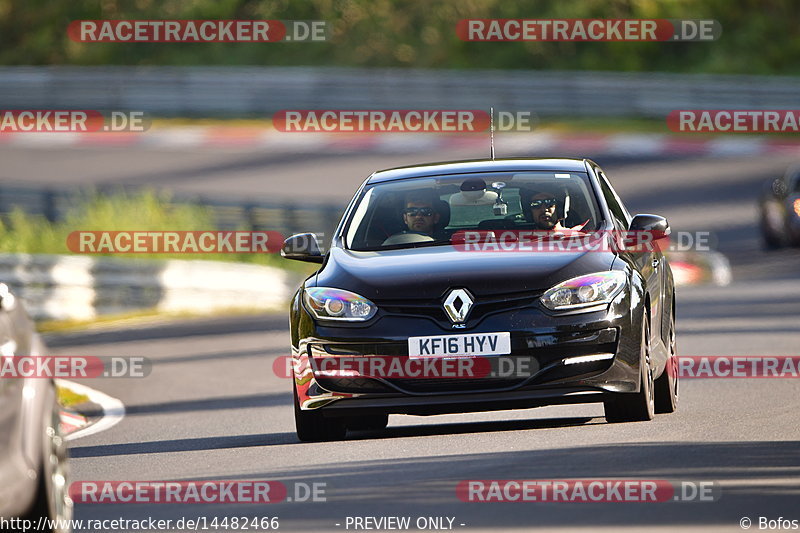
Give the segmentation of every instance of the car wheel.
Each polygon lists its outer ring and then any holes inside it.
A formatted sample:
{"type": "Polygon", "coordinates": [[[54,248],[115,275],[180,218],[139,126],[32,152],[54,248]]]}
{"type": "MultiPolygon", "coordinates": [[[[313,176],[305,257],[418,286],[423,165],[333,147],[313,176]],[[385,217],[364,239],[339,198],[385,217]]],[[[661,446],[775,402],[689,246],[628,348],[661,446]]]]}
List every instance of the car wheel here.
{"type": "Polygon", "coordinates": [[[333,418],[326,418],[318,411],[304,411],[300,409],[297,395],[296,386],[293,387],[294,405],[294,413],[297,437],[304,442],[319,442],[344,439],[347,430],[341,420],[333,418]]]}
{"type": "Polygon", "coordinates": [[[664,370],[661,376],[655,380],[655,413],[670,413],[675,412],[677,408],[679,383],[675,325],[675,317],[673,312],[670,323],[669,338],[669,356],[664,370]]]}
{"type": "Polygon", "coordinates": [[[53,521],[53,533],[71,533],[70,521],[73,515],[73,503],[69,496],[69,482],[70,478],[67,447],[61,427],[60,420],[60,407],[53,397],[51,413],[46,416],[42,449],[42,460],[39,472],[37,495],[33,508],[30,513],[31,519],[38,522],[40,517],[46,517],[53,521]]]}
{"type": "Polygon", "coordinates": [[[760,227],[764,244],[767,249],[778,249],[784,247],[788,244],[785,237],[784,232],[785,222],[778,206],[774,203],[762,204],[761,220],[760,227]]]}
{"type": "Polygon", "coordinates": [[[347,419],[344,426],[351,430],[370,430],[374,431],[378,430],[382,430],[386,428],[388,424],[388,414],[380,414],[378,415],[372,415],[355,418],[347,419]]]}
{"type": "Polygon", "coordinates": [[[652,420],[654,416],[654,388],[652,368],[650,362],[650,335],[649,320],[646,314],[642,323],[642,329],[640,345],[640,390],[636,393],[618,393],[604,402],[605,419],[609,422],[627,422],[652,420]]]}
{"type": "Polygon", "coordinates": [[[762,230],[762,235],[764,247],[767,250],[776,250],[785,247],[785,243],[783,239],[775,234],[771,233],[767,230],[762,230]]]}

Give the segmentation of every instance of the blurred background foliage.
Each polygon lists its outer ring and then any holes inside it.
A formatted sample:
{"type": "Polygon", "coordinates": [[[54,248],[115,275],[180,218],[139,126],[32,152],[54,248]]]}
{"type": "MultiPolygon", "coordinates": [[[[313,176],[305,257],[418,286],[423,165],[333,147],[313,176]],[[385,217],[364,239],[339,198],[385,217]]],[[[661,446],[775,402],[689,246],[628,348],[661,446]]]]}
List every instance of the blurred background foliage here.
{"type": "Polygon", "coordinates": [[[800,2],[794,0],[545,0],[526,1],[492,0],[29,0],[0,0],[0,65],[293,65],[372,67],[473,68],[652,71],[758,74],[800,74],[800,2]],[[716,19],[723,27],[722,37],[716,42],[682,43],[611,42],[607,43],[546,43],[540,42],[488,43],[460,41],[455,33],[455,23],[462,18],[656,18],[716,19]],[[323,43],[296,43],[242,44],[76,43],[68,39],[66,29],[70,21],[84,19],[269,19],[328,20],[332,27],[332,39],[323,43]]]}
{"type": "MultiPolygon", "coordinates": [[[[94,193],[88,194],[68,211],[62,221],[50,222],[42,216],[27,213],[18,207],[0,217],[0,250],[5,253],[52,254],[69,254],[67,239],[72,231],[215,231],[219,228],[210,209],[198,205],[174,202],[169,193],[152,190],[144,190],[136,192],[118,192],[110,194],[94,193]]],[[[243,262],[275,266],[297,270],[309,270],[296,262],[283,260],[278,254],[254,253],[224,254],[194,253],[164,254],[117,254],[101,253],[93,256],[115,256],[129,258],[196,259],[243,262]]]]}

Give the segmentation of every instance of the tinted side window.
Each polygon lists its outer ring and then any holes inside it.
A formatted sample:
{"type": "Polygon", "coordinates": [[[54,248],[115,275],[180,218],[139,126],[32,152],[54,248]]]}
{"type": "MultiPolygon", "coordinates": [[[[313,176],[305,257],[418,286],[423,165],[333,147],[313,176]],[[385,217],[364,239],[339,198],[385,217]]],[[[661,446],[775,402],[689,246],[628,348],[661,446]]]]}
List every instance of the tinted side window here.
{"type": "Polygon", "coordinates": [[[630,216],[622,205],[618,197],[608,182],[604,172],[598,171],[601,189],[606,202],[615,220],[616,225],[621,229],[628,229],[630,220],[630,216]]]}

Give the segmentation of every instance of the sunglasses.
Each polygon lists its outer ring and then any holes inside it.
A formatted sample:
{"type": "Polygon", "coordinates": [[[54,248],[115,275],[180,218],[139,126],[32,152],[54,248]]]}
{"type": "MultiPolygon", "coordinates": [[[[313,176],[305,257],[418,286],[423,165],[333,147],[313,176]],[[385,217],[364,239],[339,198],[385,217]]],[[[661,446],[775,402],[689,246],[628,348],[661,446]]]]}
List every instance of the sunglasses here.
{"type": "Polygon", "coordinates": [[[549,199],[542,199],[534,200],[530,203],[530,207],[535,208],[550,207],[555,206],[557,202],[553,197],[549,199]]]}
{"type": "Polygon", "coordinates": [[[417,208],[413,207],[411,208],[407,208],[403,210],[403,214],[410,216],[423,216],[428,217],[433,215],[433,208],[417,208]]]}

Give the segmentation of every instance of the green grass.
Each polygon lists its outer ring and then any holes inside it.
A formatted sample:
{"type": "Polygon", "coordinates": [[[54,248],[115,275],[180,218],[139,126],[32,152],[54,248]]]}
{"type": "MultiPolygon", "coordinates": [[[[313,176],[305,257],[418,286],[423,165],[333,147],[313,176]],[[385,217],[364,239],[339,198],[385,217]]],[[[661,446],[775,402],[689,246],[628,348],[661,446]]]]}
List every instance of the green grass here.
{"type": "Polygon", "coordinates": [[[749,136],[790,138],[796,140],[799,134],[792,132],[757,132],[751,133],[711,132],[675,132],[669,129],[666,118],[656,119],[657,118],[609,117],[566,118],[545,117],[540,119],[537,125],[537,130],[553,131],[563,133],[588,133],[611,134],[618,133],[641,134],[663,134],[693,138],[722,138],[739,139],[749,136]]]}
{"type": "MultiPolygon", "coordinates": [[[[91,194],[68,211],[63,221],[51,223],[42,216],[29,214],[18,208],[0,218],[0,250],[5,253],[50,254],[70,254],[67,244],[67,236],[74,231],[187,231],[218,230],[212,213],[208,208],[198,205],[173,203],[168,194],[151,191],[133,193],[91,194]]],[[[128,258],[195,259],[241,262],[279,267],[304,273],[312,271],[305,265],[282,259],[279,254],[255,253],[230,254],[185,253],[181,254],[89,254],[95,256],[115,256],[128,258]]]]}
{"type": "MultiPolygon", "coordinates": [[[[16,207],[11,213],[0,216],[0,252],[9,253],[75,255],[67,248],[67,236],[74,231],[184,231],[217,230],[213,215],[209,209],[196,205],[173,203],[169,195],[150,191],[133,193],[91,194],[68,211],[61,222],[51,223],[42,216],[29,214],[16,207]]],[[[135,261],[159,259],[210,260],[256,264],[276,267],[289,270],[292,277],[308,276],[316,270],[317,265],[283,259],[279,254],[200,254],[85,254],[93,256],[116,256],[128,261],[135,261]]],[[[44,321],[37,325],[40,331],[55,332],[84,329],[91,327],[113,326],[131,322],[141,323],[149,319],[164,318],[165,314],[150,309],[101,317],[88,321],[44,321]]],[[[242,308],[219,311],[225,314],[250,314],[255,310],[242,308]]],[[[199,313],[166,314],[175,318],[206,315],[199,313]]]]}
{"type": "Polygon", "coordinates": [[[64,387],[57,387],[57,395],[59,404],[63,407],[68,407],[90,401],[87,395],[79,394],[68,388],[64,387]]]}
{"type": "Polygon", "coordinates": [[[218,309],[212,314],[201,312],[165,312],[152,309],[146,309],[100,316],[90,320],[44,320],[37,323],[37,331],[41,333],[63,333],[73,331],[85,331],[91,329],[112,329],[141,326],[153,323],[163,324],[165,320],[175,320],[199,318],[207,318],[211,316],[232,316],[239,315],[244,316],[256,314],[275,313],[285,314],[289,302],[285,306],[271,310],[260,308],[241,307],[218,309]]]}
{"type": "MultiPolygon", "coordinates": [[[[537,118],[534,124],[536,131],[550,132],[566,134],[660,134],[693,138],[741,138],[749,136],[789,138],[796,141],[800,136],[794,132],[761,132],[745,133],[707,132],[703,133],[685,132],[675,132],[669,129],[666,118],[613,117],[568,117],[546,116],[537,118]]],[[[165,129],[173,127],[251,128],[268,130],[272,128],[272,121],[268,118],[154,118],[153,129],[165,129]]],[[[505,132],[495,132],[499,136],[504,136],[505,132]]],[[[507,134],[514,135],[514,131],[507,134]]]]}
{"type": "Polygon", "coordinates": [[[607,117],[569,118],[543,117],[537,125],[539,129],[551,131],[570,133],[671,133],[664,119],[623,118],[607,117]]]}

